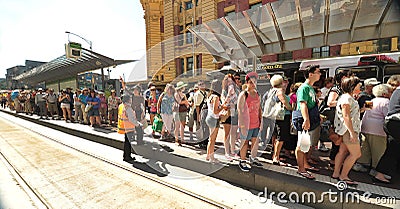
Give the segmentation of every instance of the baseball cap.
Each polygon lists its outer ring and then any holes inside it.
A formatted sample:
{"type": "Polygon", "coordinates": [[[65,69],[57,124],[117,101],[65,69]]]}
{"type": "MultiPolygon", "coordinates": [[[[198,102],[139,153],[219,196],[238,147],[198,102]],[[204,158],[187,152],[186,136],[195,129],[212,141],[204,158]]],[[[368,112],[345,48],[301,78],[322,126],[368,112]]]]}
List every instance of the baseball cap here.
{"type": "Polygon", "coordinates": [[[251,78],[255,78],[258,79],[258,74],[255,72],[251,72],[247,74],[245,78],[246,82],[247,81],[251,78]]]}

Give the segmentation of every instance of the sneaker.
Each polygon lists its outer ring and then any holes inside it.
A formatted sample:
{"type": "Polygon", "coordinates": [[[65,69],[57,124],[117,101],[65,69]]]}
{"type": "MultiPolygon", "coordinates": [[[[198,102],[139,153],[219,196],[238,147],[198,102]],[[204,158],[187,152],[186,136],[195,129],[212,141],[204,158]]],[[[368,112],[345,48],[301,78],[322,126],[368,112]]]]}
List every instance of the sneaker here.
{"type": "Polygon", "coordinates": [[[330,150],[322,143],[321,143],[318,149],[319,151],[323,152],[327,152],[330,150]]]}
{"type": "MultiPolygon", "coordinates": [[[[369,173],[369,175],[375,177],[377,173],[378,172],[374,169],[371,169],[369,173]]],[[[391,176],[384,174],[384,176],[387,180],[391,180],[392,179],[391,176]]]]}
{"type": "Polygon", "coordinates": [[[263,167],[263,164],[259,162],[257,158],[254,158],[250,157],[250,161],[252,165],[259,167],[263,167]]]}
{"type": "Polygon", "coordinates": [[[369,170],[362,165],[358,163],[355,163],[352,168],[352,170],[359,172],[364,172],[364,173],[368,171],[369,170]]]}
{"type": "Polygon", "coordinates": [[[242,160],[239,162],[239,168],[244,172],[249,172],[251,168],[252,167],[248,166],[247,162],[242,160]]]}

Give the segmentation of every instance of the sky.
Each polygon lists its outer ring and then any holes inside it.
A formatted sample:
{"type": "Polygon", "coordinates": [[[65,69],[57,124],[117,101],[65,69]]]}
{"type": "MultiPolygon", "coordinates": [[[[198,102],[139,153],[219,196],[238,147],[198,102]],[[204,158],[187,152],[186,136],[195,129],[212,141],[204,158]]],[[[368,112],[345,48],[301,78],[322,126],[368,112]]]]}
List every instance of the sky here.
{"type": "MultiPolygon", "coordinates": [[[[6,73],[6,69],[19,65],[25,65],[25,60],[30,60],[48,62],[66,53],[65,52],[64,44],[68,42],[68,36],[65,31],[71,32],[83,37],[88,40],[92,41],[94,51],[117,60],[132,59],[140,60],[145,56],[146,38],[144,12],[139,0],[70,0],[66,1],[56,0],[0,0],[0,78],[4,78],[6,73]]],[[[126,76],[131,72],[136,64],[132,63],[118,66],[111,71],[111,78],[117,78],[123,74],[126,76]]],[[[83,47],[89,49],[89,45],[84,41],[76,36],[70,35],[70,41],[81,43],[83,47]]]]}

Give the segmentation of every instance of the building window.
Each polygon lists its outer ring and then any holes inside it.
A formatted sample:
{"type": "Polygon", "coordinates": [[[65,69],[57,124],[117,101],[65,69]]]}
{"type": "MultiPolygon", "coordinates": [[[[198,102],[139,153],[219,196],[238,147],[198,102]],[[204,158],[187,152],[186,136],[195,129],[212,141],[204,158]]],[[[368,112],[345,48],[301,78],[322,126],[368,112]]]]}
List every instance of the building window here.
{"type": "Polygon", "coordinates": [[[198,6],[199,0],[195,0],[195,5],[198,6]]]}
{"type": "Polygon", "coordinates": [[[192,1],[188,1],[186,2],[185,3],[185,9],[188,10],[193,8],[193,4],[192,1]]]}
{"type": "Polygon", "coordinates": [[[183,46],[184,42],[184,36],[182,32],[180,32],[177,38],[178,38],[178,46],[183,46]]]}
{"type": "Polygon", "coordinates": [[[186,44],[190,44],[193,43],[193,39],[192,34],[190,31],[187,31],[186,34],[186,44]]]}
{"type": "Polygon", "coordinates": [[[288,52],[286,53],[278,54],[278,61],[283,61],[292,60],[293,58],[292,52],[288,52]]]}
{"type": "Polygon", "coordinates": [[[380,39],[378,43],[379,43],[378,53],[379,52],[390,52],[391,48],[391,38],[386,38],[384,39],[380,39]]]}
{"type": "Polygon", "coordinates": [[[193,57],[187,57],[186,60],[187,61],[186,66],[186,72],[190,72],[193,71],[193,57]]]}
{"type": "Polygon", "coordinates": [[[181,69],[180,70],[180,74],[182,74],[185,68],[185,59],[184,58],[180,58],[181,69]]]}
{"type": "Polygon", "coordinates": [[[312,58],[320,58],[329,57],[330,51],[330,50],[329,46],[322,46],[324,47],[314,48],[312,50],[312,58]]]}
{"type": "Polygon", "coordinates": [[[250,10],[252,10],[256,8],[258,8],[262,6],[262,2],[257,3],[252,5],[250,5],[250,10]]]}
{"type": "Polygon", "coordinates": [[[162,78],[159,80],[164,81],[164,75],[163,74],[159,76],[162,78]]]}
{"type": "Polygon", "coordinates": [[[183,11],[183,7],[181,2],[179,5],[179,12],[181,13],[183,11]]]}

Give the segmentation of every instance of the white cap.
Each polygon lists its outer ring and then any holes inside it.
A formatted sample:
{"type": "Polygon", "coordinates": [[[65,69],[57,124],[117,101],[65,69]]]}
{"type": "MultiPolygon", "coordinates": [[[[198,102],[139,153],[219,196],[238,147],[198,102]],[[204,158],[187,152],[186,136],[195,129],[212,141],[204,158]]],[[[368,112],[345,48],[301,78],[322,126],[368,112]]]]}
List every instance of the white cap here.
{"type": "Polygon", "coordinates": [[[42,88],[38,88],[38,91],[43,91],[43,89],[42,88]]]}

